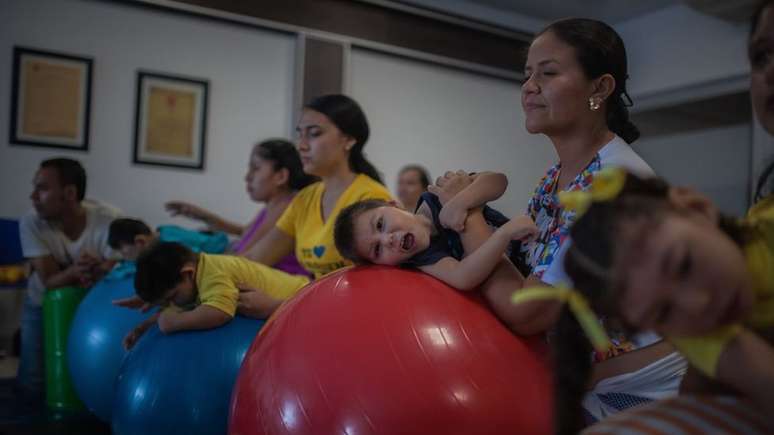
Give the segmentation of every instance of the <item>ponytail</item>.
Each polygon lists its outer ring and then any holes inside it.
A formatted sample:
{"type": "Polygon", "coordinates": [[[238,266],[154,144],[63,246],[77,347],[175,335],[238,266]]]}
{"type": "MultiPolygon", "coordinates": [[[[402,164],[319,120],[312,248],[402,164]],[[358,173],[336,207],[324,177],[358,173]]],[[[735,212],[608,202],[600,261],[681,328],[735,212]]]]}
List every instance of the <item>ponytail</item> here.
{"type": "Polygon", "coordinates": [[[756,186],[754,198],[754,202],[757,202],[774,193],[774,180],[772,177],[774,174],[774,162],[771,162],[763,171],[758,179],[756,186]]]}
{"type": "Polygon", "coordinates": [[[582,405],[583,398],[587,391],[592,369],[592,363],[591,359],[592,347],[590,343],[569,307],[565,305],[562,310],[560,317],[555,327],[555,335],[550,336],[554,355],[555,378],[554,385],[554,423],[555,433],[559,435],[575,435],[585,427],[584,411],[582,405]]]}
{"type": "Polygon", "coordinates": [[[349,166],[352,171],[359,174],[364,174],[383,185],[383,181],[379,172],[373,164],[366,159],[362,152],[362,146],[360,147],[354,146],[350,152],[349,159],[349,166]]]}
{"type": "Polygon", "coordinates": [[[624,140],[627,144],[631,144],[640,137],[640,130],[631,122],[628,109],[622,97],[627,93],[625,90],[617,95],[613,95],[608,99],[607,110],[607,125],[609,129],[624,140]]]}
{"type": "Polygon", "coordinates": [[[305,107],[325,115],[341,132],[353,138],[356,142],[350,151],[348,163],[352,171],[358,174],[364,174],[378,182],[383,183],[378,171],[364,156],[363,149],[369,137],[370,131],[367,119],[363,111],[357,102],[347,96],[338,94],[320,96],[311,100],[305,107]]]}

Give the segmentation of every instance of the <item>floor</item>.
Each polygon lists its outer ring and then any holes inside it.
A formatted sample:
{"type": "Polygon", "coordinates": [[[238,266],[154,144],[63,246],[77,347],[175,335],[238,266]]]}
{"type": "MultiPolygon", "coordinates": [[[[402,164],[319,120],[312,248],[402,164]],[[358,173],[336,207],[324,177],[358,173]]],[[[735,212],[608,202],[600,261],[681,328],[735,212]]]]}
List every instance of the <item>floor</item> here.
{"type": "Polygon", "coordinates": [[[109,435],[111,431],[109,425],[102,422],[87,412],[71,413],[53,412],[47,409],[41,401],[34,403],[23,403],[14,388],[14,383],[18,359],[14,356],[0,354],[0,435],[49,435],[109,435]]]}

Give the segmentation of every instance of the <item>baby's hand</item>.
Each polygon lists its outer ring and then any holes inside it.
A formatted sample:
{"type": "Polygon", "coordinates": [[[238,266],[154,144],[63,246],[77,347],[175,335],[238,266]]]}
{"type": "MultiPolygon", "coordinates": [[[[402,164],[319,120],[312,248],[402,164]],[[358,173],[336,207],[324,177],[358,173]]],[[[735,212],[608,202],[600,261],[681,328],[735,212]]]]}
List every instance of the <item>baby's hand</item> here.
{"type": "Polygon", "coordinates": [[[180,312],[173,309],[167,309],[162,311],[158,318],[157,322],[158,326],[162,333],[168,334],[179,329],[177,324],[180,312]]]}
{"type": "Polygon", "coordinates": [[[441,210],[439,214],[439,220],[441,225],[445,228],[458,232],[464,231],[465,226],[465,222],[468,216],[468,210],[465,208],[457,206],[453,200],[447,203],[441,210]]]}
{"type": "Polygon", "coordinates": [[[469,175],[464,171],[460,170],[455,172],[447,171],[442,177],[438,177],[435,185],[428,186],[428,191],[438,196],[440,202],[444,206],[456,195],[463,190],[473,182],[473,177],[469,175]]]}
{"type": "Polygon", "coordinates": [[[96,256],[89,252],[82,252],[76,261],[77,265],[85,269],[90,269],[100,264],[100,259],[96,256]]]}
{"type": "Polygon", "coordinates": [[[131,350],[142,335],[144,334],[145,330],[144,328],[138,326],[131,331],[124,337],[122,342],[123,348],[127,351],[131,350]]]}
{"type": "Polygon", "coordinates": [[[530,217],[524,215],[520,215],[511,219],[508,223],[506,223],[503,227],[509,233],[512,240],[518,240],[525,243],[533,241],[537,237],[539,230],[530,217]]]}

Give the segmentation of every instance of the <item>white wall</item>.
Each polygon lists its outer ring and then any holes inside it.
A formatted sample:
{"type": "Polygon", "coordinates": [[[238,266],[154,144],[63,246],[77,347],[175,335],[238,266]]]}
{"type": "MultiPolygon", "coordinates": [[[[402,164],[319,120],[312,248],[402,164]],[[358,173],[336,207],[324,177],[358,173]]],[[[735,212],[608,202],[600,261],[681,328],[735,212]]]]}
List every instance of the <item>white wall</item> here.
{"type": "Polygon", "coordinates": [[[0,159],[0,216],[17,217],[28,209],[31,180],[40,160],[56,156],[78,158],[87,169],[89,177],[87,196],[109,201],[130,214],[140,216],[155,225],[171,221],[161,207],[164,201],[175,198],[193,201],[238,221],[247,221],[258,210],[244,191],[243,178],[251,145],[260,139],[272,136],[285,136],[290,129],[295,45],[292,36],[106,2],[35,0],[34,7],[25,0],[3,0],[0,4],[0,159]],[[12,50],[15,45],[94,57],[90,147],[88,153],[8,145],[12,50]],[[136,92],[136,72],[141,69],[205,78],[210,81],[205,172],[167,168],[132,165],[133,129],[136,92]]]}
{"type": "Polygon", "coordinates": [[[749,206],[751,124],[742,125],[638,140],[633,145],[634,149],[652,166],[656,173],[674,184],[692,186],[709,195],[724,212],[741,216],[749,206]]]}
{"type": "MultiPolygon", "coordinates": [[[[90,149],[88,153],[0,144],[0,216],[17,217],[29,208],[30,181],[41,159],[62,155],[80,159],[89,173],[88,196],[105,200],[155,225],[172,222],[191,226],[191,222],[173,220],[162,210],[163,201],[175,198],[193,201],[236,220],[247,221],[257,210],[244,193],[242,180],[250,145],[261,137],[282,136],[291,129],[294,39],[290,36],[118,4],[72,0],[67,2],[41,0],[33,10],[20,0],[13,0],[0,5],[0,17],[6,17],[0,30],[0,101],[9,101],[12,46],[21,45],[94,57],[90,149]],[[210,79],[206,169],[202,172],[131,164],[137,69],[154,70],[210,79]]],[[[365,151],[384,174],[389,187],[394,188],[396,171],[406,163],[424,163],[436,176],[448,168],[504,171],[511,181],[508,193],[496,206],[509,214],[522,211],[539,177],[555,158],[548,140],[525,133],[518,84],[395,57],[357,50],[352,52],[349,82],[352,95],[362,104],[371,122],[372,138],[365,151]]],[[[0,104],[0,138],[8,138],[8,104],[0,104]]]]}
{"type": "MultiPolygon", "coordinates": [[[[194,201],[236,220],[247,221],[257,210],[244,193],[242,178],[250,145],[260,138],[285,135],[291,129],[294,50],[293,36],[107,2],[37,0],[34,8],[22,0],[0,2],[0,145],[0,216],[17,217],[29,208],[30,181],[40,159],[63,155],[80,159],[89,170],[89,196],[106,200],[155,225],[172,221],[162,209],[163,201],[174,198],[194,201]],[[89,153],[17,146],[7,144],[12,50],[14,44],[95,57],[92,97],[91,141],[89,153]],[[140,68],[207,78],[211,83],[205,172],[131,165],[136,71],[140,68]]],[[[397,170],[407,162],[426,165],[434,176],[453,168],[503,171],[510,177],[509,191],[495,206],[510,214],[522,211],[539,177],[556,158],[547,138],[526,134],[518,84],[356,48],[350,57],[349,91],[363,106],[371,122],[372,138],[365,151],[384,174],[389,188],[394,188],[397,170]]],[[[619,28],[629,47],[636,93],[650,93],[746,71],[743,30],[678,6],[623,23],[619,28]],[[733,35],[741,36],[722,45],[714,38],[733,35]],[[695,28],[696,22],[712,28],[695,28]]],[[[716,197],[727,211],[743,210],[749,185],[749,127],[737,127],[640,141],[635,147],[663,175],[675,182],[695,184],[716,197]]]]}
{"type": "MultiPolygon", "coordinates": [[[[747,90],[749,85],[749,66],[746,55],[747,23],[733,23],[700,13],[682,4],[678,4],[615,25],[625,42],[629,61],[629,91],[635,103],[634,110],[647,109],[747,90]]],[[[643,139],[634,143],[634,147],[659,173],[672,183],[694,186],[708,194],[726,213],[743,214],[749,203],[752,149],[751,124],[643,139]]]]}
{"type": "Polygon", "coordinates": [[[553,147],[544,136],[534,136],[527,133],[524,127],[524,117],[520,102],[520,86],[516,83],[477,75],[387,55],[354,49],[351,56],[350,86],[352,94],[363,106],[372,126],[372,136],[366,148],[368,155],[384,173],[388,187],[394,189],[398,170],[407,163],[419,163],[428,168],[434,178],[449,169],[464,169],[470,171],[491,170],[505,172],[509,178],[509,187],[504,197],[494,205],[506,214],[522,213],[539,179],[555,159],[553,147]]]}
{"type": "Polygon", "coordinates": [[[746,76],[749,72],[746,51],[747,24],[735,24],[700,13],[682,4],[678,4],[615,25],[625,43],[629,60],[629,90],[635,101],[635,110],[638,98],[666,92],[674,92],[688,87],[746,76]]]}

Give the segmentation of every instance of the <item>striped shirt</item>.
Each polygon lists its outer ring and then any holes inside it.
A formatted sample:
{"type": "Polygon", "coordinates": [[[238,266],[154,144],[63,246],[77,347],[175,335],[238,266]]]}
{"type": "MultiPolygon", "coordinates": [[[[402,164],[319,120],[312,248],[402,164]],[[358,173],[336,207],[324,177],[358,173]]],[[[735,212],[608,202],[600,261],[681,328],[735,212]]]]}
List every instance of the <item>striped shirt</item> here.
{"type": "Polygon", "coordinates": [[[584,430],[581,435],[669,435],[732,434],[759,435],[772,433],[774,428],[768,428],[762,416],[752,409],[748,403],[741,399],[729,396],[704,396],[686,395],[656,402],[614,415],[584,430]]]}

